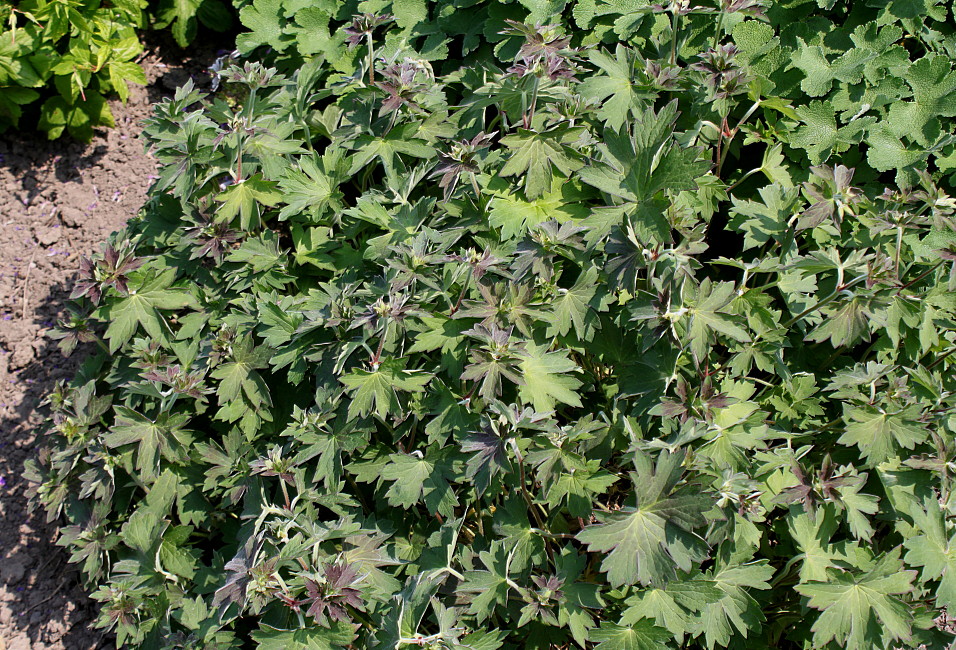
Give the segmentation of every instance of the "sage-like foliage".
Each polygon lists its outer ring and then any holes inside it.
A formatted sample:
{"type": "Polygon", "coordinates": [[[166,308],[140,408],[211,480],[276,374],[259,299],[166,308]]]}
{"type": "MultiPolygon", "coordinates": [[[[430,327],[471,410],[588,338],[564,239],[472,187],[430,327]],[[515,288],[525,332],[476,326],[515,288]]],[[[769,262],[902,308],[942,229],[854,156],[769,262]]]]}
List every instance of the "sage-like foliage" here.
{"type": "Polygon", "coordinates": [[[60,335],[66,350],[94,338],[100,345],[74,382],[52,394],[47,455],[29,468],[39,504],[70,523],[61,534],[103,607],[99,623],[132,648],[700,649],[944,647],[933,620],[956,603],[953,374],[956,339],[956,203],[949,193],[949,108],[923,99],[923,68],[947,80],[948,17],[916,24],[900,3],[768,2],[670,3],[367,3],[329,6],[257,0],[243,9],[243,53],[261,52],[275,68],[251,60],[222,72],[223,91],[208,97],[189,86],[158,106],[144,137],[164,167],[142,212],[81,270],[76,306],[60,335]],[[824,81],[811,57],[827,61],[824,81]],[[889,164],[888,147],[906,164],[889,164]]]}

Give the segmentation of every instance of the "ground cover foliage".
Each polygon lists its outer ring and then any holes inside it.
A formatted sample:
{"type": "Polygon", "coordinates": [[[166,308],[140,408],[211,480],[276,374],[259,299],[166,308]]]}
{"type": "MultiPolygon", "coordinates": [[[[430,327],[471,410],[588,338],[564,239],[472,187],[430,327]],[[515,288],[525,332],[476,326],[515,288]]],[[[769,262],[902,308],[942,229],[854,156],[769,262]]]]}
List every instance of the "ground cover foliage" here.
{"type": "Polygon", "coordinates": [[[953,121],[945,89],[952,79],[952,15],[933,2],[625,3],[301,3],[257,0],[241,10],[240,53],[256,59],[223,72],[224,92],[207,98],[189,86],[158,106],[145,137],[164,166],[144,212],[80,269],[75,313],[57,333],[66,352],[87,341],[101,347],[74,382],[51,395],[50,450],[27,470],[49,515],[70,520],[61,535],[103,605],[100,623],[133,648],[594,648],[600,649],[945,647],[933,619],[956,604],[953,474],[956,239],[950,173],[953,121]]]}
{"type": "Polygon", "coordinates": [[[141,35],[144,29],[168,29],[179,46],[186,47],[195,38],[199,25],[219,31],[228,30],[234,22],[232,6],[219,0],[54,0],[3,0],[0,4],[0,132],[19,127],[26,107],[40,102],[39,116],[30,122],[54,140],[65,133],[81,141],[90,141],[95,127],[111,127],[115,124],[106,98],[113,93],[125,102],[129,95],[129,84],[146,84],[145,73],[136,61],[143,52],[141,35]]]}

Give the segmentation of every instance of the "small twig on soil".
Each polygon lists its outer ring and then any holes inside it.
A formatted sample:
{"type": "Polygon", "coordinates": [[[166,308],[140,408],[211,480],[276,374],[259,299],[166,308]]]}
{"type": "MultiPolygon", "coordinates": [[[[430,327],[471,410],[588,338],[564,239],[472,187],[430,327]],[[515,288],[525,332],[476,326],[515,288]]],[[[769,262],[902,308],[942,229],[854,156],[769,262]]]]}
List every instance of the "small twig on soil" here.
{"type": "Polygon", "coordinates": [[[27,608],[20,614],[21,616],[25,615],[40,606],[54,599],[65,586],[68,582],[64,581],[57,587],[51,595],[44,599],[40,601],[35,603],[27,608]]]}
{"type": "Polygon", "coordinates": [[[39,576],[45,568],[51,564],[54,561],[60,558],[58,554],[54,554],[45,562],[37,569],[34,575],[39,576]]]}
{"type": "Polygon", "coordinates": [[[24,279],[22,298],[22,308],[21,319],[26,320],[27,315],[28,297],[27,299],[28,293],[27,292],[29,280],[36,256],[36,254],[40,246],[39,240],[35,242],[34,248],[27,266],[27,268],[24,279]]]}

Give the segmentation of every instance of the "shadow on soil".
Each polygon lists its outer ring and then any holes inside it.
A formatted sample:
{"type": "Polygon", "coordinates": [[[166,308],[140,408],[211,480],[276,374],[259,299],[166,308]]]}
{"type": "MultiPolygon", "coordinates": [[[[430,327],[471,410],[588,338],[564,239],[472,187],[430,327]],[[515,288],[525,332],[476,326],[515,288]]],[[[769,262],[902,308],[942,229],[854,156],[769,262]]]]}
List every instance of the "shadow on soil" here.
{"type": "MultiPolygon", "coordinates": [[[[66,648],[112,648],[111,635],[89,629],[96,617],[97,605],[87,597],[75,565],[69,564],[67,551],[54,545],[57,524],[47,522],[43,510],[30,511],[27,500],[28,483],[23,477],[23,464],[29,458],[35,458],[43,441],[36,428],[47,414],[41,403],[58,381],[71,379],[86,351],[81,349],[68,359],[63,357],[54,341],[45,338],[31,361],[16,372],[15,379],[24,388],[18,404],[8,404],[14,413],[0,420],[0,475],[5,483],[2,504],[3,526],[0,532],[0,555],[4,556],[0,571],[0,579],[17,598],[0,605],[1,622],[17,629],[19,639],[25,634],[34,648],[54,637],[66,648]]],[[[38,306],[32,316],[36,325],[46,326],[64,309],[72,284],[61,283],[51,287],[50,299],[38,306]]],[[[8,638],[8,648],[14,649],[8,638]]]]}
{"type": "MultiPolygon", "coordinates": [[[[113,634],[90,630],[98,611],[98,604],[88,598],[75,565],[69,564],[66,550],[55,545],[57,522],[47,523],[44,511],[29,511],[23,465],[27,459],[36,456],[43,441],[37,430],[47,413],[41,404],[58,380],[70,380],[86,354],[81,347],[67,360],[49,337],[37,338],[26,362],[18,361],[15,369],[8,374],[14,403],[0,404],[0,498],[0,581],[14,597],[0,600],[0,627],[12,636],[3,637],[7,650],[27,650],[52,644],[72,650],[113,649],[113,634]]],[[[84,185],[83,170],[98,164],[107,153],[106,145],[90,146],[66,140],[48,142],[42,134],[10,131],[0,137],[0,168],[21,182],[15,196],[2,197],[4,201],[16,201],[28,207],[40,198],[41,184],[52,176],[70,188],[84,185]]],[[[153,83],[146,91],[151,104],[171,95],[173,90],[191,77],[202,87],[209,81],[204,72],[221,51],[231,47],[229,35],[203,39],[203,44],[189,49],[188,58],[164,35],[149,36],[146,47],[156,56],[151,60],[153,83]]],[[[64,311],[73,282],[70,276],[49,285],[49,297],[39,304],[27,295],[23,302],[30,302],[23,321],[18,295],[14,312],[0,320],[0,329],[20,327],[49,330],[64,311]]],[[[41,217],[52,223],[63,215],[41,213],[41,217]]],[[[9,356],[2,364],[14,356],[11,351],[0,350],[9,356]]],[[[83,210],[88,206],[72,206],[83,210]]]]}

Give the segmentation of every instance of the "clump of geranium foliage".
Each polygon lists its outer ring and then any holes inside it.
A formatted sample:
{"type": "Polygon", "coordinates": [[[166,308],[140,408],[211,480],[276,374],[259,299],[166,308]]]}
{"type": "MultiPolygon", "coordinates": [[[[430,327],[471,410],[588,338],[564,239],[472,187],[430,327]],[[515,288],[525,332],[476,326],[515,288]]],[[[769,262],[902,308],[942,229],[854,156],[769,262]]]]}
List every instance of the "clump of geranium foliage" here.
{"type": "Polygon", "coordinates": [[[101,626],[115,629],[121,643],[148,648],[596,648],[601,649],[943,647],[934,619],[956,604],[954,356],[956,345],[956,209],[945,174],[953,111],[945,101],[926,102],[920,73],[951,79],[946,17],[914,23],[901,2],[846,8],[833,2],[666,4],[543,3],[530,13],[518,4],[364,3],[353,17],[319,9],[308,15],[332,36],[323,53],[295,37],[307,13],[258,0],[241,13],[257,29],[240,41],[248,53],[264,43],[289,76],[254,62],[227,70],[225,96],[207,99],[189,86],[158,107],[145,135],[164,167],[143,213],[80,270],[76,312],[58,334],[67,350],[83,340],[101,344],[75,381],[53,394],[50,449],[30,470],[49,515],[71,520],[61,535],[102,603],[101,626]],[[826,81],[801,72],[814,56],[829,62],[826,81]],[[880,121],[884,111],[911,113],[909,122],[880,121]]]}

